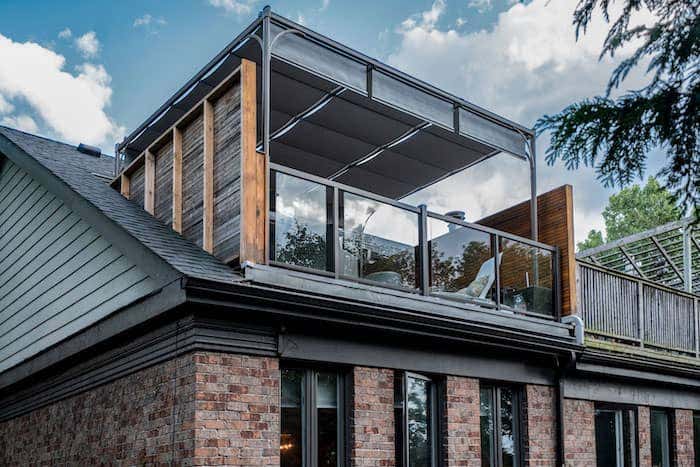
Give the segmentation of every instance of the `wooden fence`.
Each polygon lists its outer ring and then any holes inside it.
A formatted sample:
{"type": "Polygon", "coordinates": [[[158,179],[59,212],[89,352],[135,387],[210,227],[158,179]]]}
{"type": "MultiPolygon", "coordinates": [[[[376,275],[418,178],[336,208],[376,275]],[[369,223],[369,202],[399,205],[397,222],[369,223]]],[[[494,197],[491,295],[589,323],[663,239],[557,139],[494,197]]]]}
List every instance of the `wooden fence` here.
{"type": "Polygon", "coordinates": [[[584,322],[588,334],[640,346],[666,350],[693,355],[700,357],[699,315],[700,305],[700,296],[684,292],[643,279],[579,260],[577,264],[577,312],[584,322]]]}

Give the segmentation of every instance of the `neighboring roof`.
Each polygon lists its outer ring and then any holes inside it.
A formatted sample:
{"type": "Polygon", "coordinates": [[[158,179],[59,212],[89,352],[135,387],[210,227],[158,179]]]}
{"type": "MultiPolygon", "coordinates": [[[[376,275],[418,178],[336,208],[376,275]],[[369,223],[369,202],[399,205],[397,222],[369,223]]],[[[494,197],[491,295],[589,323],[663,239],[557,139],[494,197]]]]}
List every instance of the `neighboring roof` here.
{"type": "Polygon", "coordinates": [[[700,294],[700,230],[693,228],[694,219],[690,218],[672,222],[577,253],[577,258],[602,266],[644,278],[667,286],[700,294]],[[686,273],[690,278],[690,287],[684,283],[686,273]]]}
{"type": "MultiPolygon", "coordinates": [[[[6,127],[0,126],[0,152],[12,152],[2,151],[4,139],[43,166],[55,177],[64,183],[74,192],[176,271],[186,276],[206,280],[228,283],[241,280],[240,276],[230,267],[180,235],[135,204],[125,198],[101,179],[93,174],[93,169],[100,169],[102,162],[98,158],[81,153],[74,146],[30,134],[6,127]]],[[[8,157],[12,158],[12,154],[4,154],[8,157]]]]}

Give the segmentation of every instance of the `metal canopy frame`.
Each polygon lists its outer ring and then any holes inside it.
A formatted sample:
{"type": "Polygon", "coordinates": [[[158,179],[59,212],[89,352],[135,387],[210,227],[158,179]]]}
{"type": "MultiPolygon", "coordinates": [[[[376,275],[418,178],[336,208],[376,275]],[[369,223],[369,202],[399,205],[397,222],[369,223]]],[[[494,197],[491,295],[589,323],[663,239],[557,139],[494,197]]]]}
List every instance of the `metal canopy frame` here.
{"type": "Polygon", "coordinates": [[[120,173],[123,155],[133,156],[140,151],[131,144],[138,139],[158,138],[158,124],[168,120],[168,113],[182,113],[189,100],[188,95],[200,92],[202,86],[211,86],[218,70],[251,40],[259,44],[262,73],[261,98],[262,127],[260,146],[269,161],[270,155],[270,143],[341,95],[349,91],[419,121],[409,132],[378,146],[368,154],[359,154],[358,159],[342,168],[337,175],[370,161],[380,153],[425,131],[446,141],[473,141],[493,149],[490,153],[442,176],[401,196],[405,196],[454,174],[499,152],[503,152],[529,162],[531,193],[531,238],[537,241],[536,164],[535,135],[533,130],[520,125],[415,78],[306,28],[272,12],[270,7],[265,7],[258,17],[214,58],[144,122],[116,146],[115,176],[120,173]],[[272,136],[270,120],[272,111],[270,93],[273,57],[276,62],[289,65],[327,83],[332,83],[336,86],[318,101],[288,121],[283,130],[279,128],[272,136]]]}
{"type": "Polygon", "coordinates": [[[578,253],[576,258],[587,260],[595,264],[629,274],[670,287],[700,295],[700,230],[694,227],[694,218],[688,218],[669,223],[578,253]]]}

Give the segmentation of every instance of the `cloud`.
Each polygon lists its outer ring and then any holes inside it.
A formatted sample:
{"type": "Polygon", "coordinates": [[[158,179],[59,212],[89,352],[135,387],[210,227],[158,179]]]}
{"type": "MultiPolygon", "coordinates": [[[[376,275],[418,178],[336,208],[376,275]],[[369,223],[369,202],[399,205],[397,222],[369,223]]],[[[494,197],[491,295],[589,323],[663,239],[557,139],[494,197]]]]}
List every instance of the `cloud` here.
{"type": "MultiPolygon", "coordinates": [[[[118,126],[107,116],[106,109],[110,103],[112,93],[111,78],[103,66],[86,63],[76,67],[74,74],[65,70],[66,60],[63,56],[36,43],[30,42],[19,43],[0,34],[0,61],[4,66],[0,67],[0,94],[4,97],[3,101],[11,100],[28,106],[52,132],[61,138],[74,143],[81,142],[98,145],[118,139],[125,130],[118,126]]],[[[30,124],[27,119],[20,119],[20,115],[15,121],[22,124],[30,124]]]]}
{"type": "Polygon", "coordinates": [[[9,102],[1,95],[0,96],[0,115],[6,114],[10,113],[14,111],[14,106],[9,102]]]}
{"type": "Polygon", "coordinates": [[[75,39],[75,45],[80,52],[83,57],[87,59],[94,58],[98,55],[101,47],[100,43],[95,32],[94,31],[90,31],[75,39]]]}
{"type": "Polygon", "coordinates": [[[17,116],[5,116],[0,120],[0,124],[11,127],[30,133],[37,133],[39,130],[38,126],[34,120],[30,116],[26,115],[21,115],[17,116]]]}
{"type": "Polygon", "coordinates": [[[470,0],[467,6],[470,8],[475,8],[480,14],[493,8],[492,0],[470,0]]]}
{"type": "Polygon", "coordinates": [[[213,6],[218,8],[222,8],[225,12],[234,14],[239,15],[245,15],[251,13],[254,5],[258,0],[209,0],[209,4],[213,6]]]}
{"type": "Polygon", "coordinates": [[[71,37],[72,37],[72,32],[70,28],[66,27],[58,33],[58,37],[61,39],[67,39],[71,37]]]}
{"type": "MultiPolygon", "coordinates": [[[[498,113],[530,126],[543,114],[557,112],[574,101],[604,92],[607,81],[616,62],[606,57],[599,63],[598,58],[608,27],[602,20],[594,21],[586,35],[577,42],[570,18],[578,0],[534,0],[528,4],[518,3],[501,13],[492,29],[466,33],[454,29],[437,27],[437,21],[444,11],[444,2],[436,1],[429,11],[411,17],[402,23],[398,30],[400,41],[396,50],[388,58],[389,63],[395,66],[498,113]]],[[[494,198],[502,198],[501,207],[529,197],[528,166],[511,158],[508,162],[497,161],[479,165],[415,195],[447,209],[465,208],[475,214],[472,220],[497,208],[494,198]],[[474,191],[484,192],[487,196],[477,195],[474,191]]],[[[543,155],[548,144],[546,136],[538,139],[538,181],[540,193],[567,182],[574,185],[576,236],[580,240],[591,227],[599,228],[601,223],[595,223],[611,191],[602,188],[591,168],[568,172],[559,164],[553,167],[546,166],[543,155]]],[[[641,85],[646,79],[639,73],[629,79],[628,86],[641,85]]],[[[629,53],[629,49],[616,55],[616,60],[624,59],[629,53]]],[[[649,19],[642,14],[639,20],[649,19]]]]}
{"type": "Polygon", "coordinates": [[[140,17],[136,18],[133,23],[133,27],[135,28],[152,26],[161,25],[161,26],[167,24],[167,21],[162,17],[155,18],[150,13],[146,13],[140,17]]]}
{"type": "Polygon", "coordinates": [[[330,0],[322,0],[320,9],[318,10],[320,11],[324,11],[328,8],[330,4],[330,0]]]}

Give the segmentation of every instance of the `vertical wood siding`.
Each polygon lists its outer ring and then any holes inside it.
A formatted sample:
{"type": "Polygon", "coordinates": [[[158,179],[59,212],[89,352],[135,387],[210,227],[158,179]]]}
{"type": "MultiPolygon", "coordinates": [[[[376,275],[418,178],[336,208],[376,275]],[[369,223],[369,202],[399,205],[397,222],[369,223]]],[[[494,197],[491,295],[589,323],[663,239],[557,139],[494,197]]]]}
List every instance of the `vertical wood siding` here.
{"type": "Polygon", "coordinates": [[[131,200],[141,207],[144,207],[145,193],[144,191],[145,187],[145,167],[141,166],[132,173],[130,179],[130,195],[129,199],[131,200]]]}
{"type": "Polygon", "coordinates": [[[203,246],[203,224],[202,220],[203,212],[203,119],[200,115],[183,129],[183,236],[189,239],[199,246],[203,246]]]}
{"type": "Polygon", "coordinates": [[[240,233],[240,162],[241,140],[240,86],[236,85],[223,94],[219,99],[214,102],[214,255],[227,262],[232,260],[239,253],[240,233]]]}
{"type": "Polygon", "coordinates": [[[122,307],[154,291],[155,283],[64,204],[11,162],[4,160],[0,169],[0,371],[5,370],[72,335],[122,307]]]}
{"type": "Polygon", "coordinates": [[[155,211],[154,216],[167,225],[170,225],[172,221],[172,184],[173,148],[172,141],[167,141],[162,148],[155,152],[155,211]]]}

